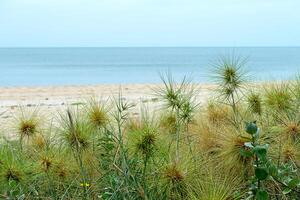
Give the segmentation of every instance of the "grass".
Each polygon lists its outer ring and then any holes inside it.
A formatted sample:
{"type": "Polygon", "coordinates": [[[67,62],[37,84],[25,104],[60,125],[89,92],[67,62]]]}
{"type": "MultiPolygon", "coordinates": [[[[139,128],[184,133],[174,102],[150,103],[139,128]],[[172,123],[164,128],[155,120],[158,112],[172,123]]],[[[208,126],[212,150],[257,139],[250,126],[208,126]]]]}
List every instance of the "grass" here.
{"type": "Polygon", "coordinates": [[[153,99],[163,105],[159,111],[150,110],[145,107],[141,109],[140,115],[133,115],[133,105],[122,97],[122,93],[108,101],[89,100],[79,106],[73,106],[55,116],[42,116],[37,109],[30,111],[22,108],[12,122],[13,130],[17,135],[10,140],[3,137],[0,143],[0,199],[162,199],[196,199],[205,200],[256,199],[263,198],[266,190],[269,199],[299,199],[300,120],[299,115],[299,81],[278,83],[262,87],[247,82],[247,77],[244,73],[244,60],[235,57],[218,60],[214,78],[219,85],[214,94],[218,97],[200,105],[197,98],[198,93],[196,86],[186,79],[178,83],[168,74],[162,77],[162,87],[154,89],[153,99]],[[266,180],[259,182],[259,188],[265,191],[253,196],[254,167],[260,162],[249,155],[253,138],[255,138],[255,145],[268,144],[268,160],[266,165],[276,166],[277,172],[269,170],[270,175],[266,180]],[[255,121],[260,128],[260,135],[250,137],[245,131],[244,121],[255,121]]]}

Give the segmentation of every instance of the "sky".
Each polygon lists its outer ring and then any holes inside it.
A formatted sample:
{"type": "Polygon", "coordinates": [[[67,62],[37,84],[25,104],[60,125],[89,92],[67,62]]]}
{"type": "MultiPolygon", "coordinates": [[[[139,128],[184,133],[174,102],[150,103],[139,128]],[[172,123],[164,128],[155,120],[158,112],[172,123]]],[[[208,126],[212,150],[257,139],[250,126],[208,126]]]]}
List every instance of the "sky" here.
{"type": "Polygon", "coordinates": [[[0,47],[111,47],[116,46],[120,47],[143,46],[228,46],[232,47],[243,46],[300,46],[300,0],[294,0],[0,0],[0,47]]]}

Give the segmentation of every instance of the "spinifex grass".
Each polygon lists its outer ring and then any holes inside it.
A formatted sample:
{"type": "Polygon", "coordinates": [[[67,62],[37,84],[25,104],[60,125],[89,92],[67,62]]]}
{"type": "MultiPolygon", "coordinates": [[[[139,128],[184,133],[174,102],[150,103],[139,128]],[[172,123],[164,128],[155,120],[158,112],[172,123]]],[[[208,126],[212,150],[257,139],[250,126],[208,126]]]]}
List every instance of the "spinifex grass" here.
{"type": "Polygon", "coordinates": [[[272,85],[265,88],[265,97],[264,102],[267,108],[269,108],[269,111],[274,112],[275,112],[275,116],[277,114],[283,114],[290,111],[291,108],[292,110],[293,102],[293,97],[291,92],[290,87],[288,83],[277,83],[279,84],[272,85]]]}
{"type": "Polygon", "coordinates": [[[14,117],[15,119],[16,126],[15,128],[17,133],[18,133],[21,149],[23,145],[23,142],[27,142],[31,139],[35,137],[41,130],[41,119],[38,115],[38,109],[36,108],[33,110],[26,110],[24,107],[20,107],[20,111],[19,114],[14,117]]]}
{"type": "Polygon", "coordinates": [[[141,119],[136,119],[135,121],[131,120],[129,123],[129,128],[127,132],[128,145],[129,149],[135,157],[140,159],[141,163],[140,170],[141,168],[142,178],[141,182],[144,196],[148,197],[148,180],[149,174],[148,174],[150,162],[154,162],[155,158],[154,158],[159,150],[158,131],[158,127],[153,118],[149,117],[147,109],[142,109],[141,114],[141,119]]]}
{"type": "Polygon", "coordinates": [[[251,112],[260,116],[262,113],[263,112],[262,107],[262,98],[260,94],[256,92],[251,91],[249,95],[247,97],[247,101],[250,112],[251,112]]]}
{"type": "MultiPolygon", "coordinates": [[[[175,130],[176,140],[175,138],[176,144],[176,162],[178,162],[180,158],[180,141],[182,137],[180,133],[182,128],[188,133],[188,126],[192,119],[195,111],[198,104],[196,103],[195,99],[197,92],[194,85],[190,81],[185,78],[179,83],[175,81],[170,73],[168,73],[165,78],[162,74],[161,79],[163,83],[163,87],[158,88],[154,89],[155,92],[159,99],[164,102],[164,108],[170,110],[170,112],[174,114],[175,118],[175,130]]],[[[189,136],[187,138],[190,146],[191,145],[190,141],[189,136]]]]}
{"type": "MultiPolygon", "coordinates": [[[[69,108],[65,114],[61,114],[60,125],[60,132],[62,140],[65,142],[66,147],[69,147],[80,170],[82,184],[89,184],[90,179],[87,175],[86,168],[83,161],[84,152],[89,150],[89,148],[91,145],[91,141],[92,131],[90,126],[85,119],[81,119],[82,115],[80,115],[78,110],[72,112],[69,108]]],[[[86,187],[84,187],[84,196],[89,197],[88,191],[86,187]]]]}
{"type": "Polygon", "coordinates": [[[107,105],[108,103],[108,101],[98,101],[97,99],[93,98],[89,100],[87,106],[88,104],[86,111],[89,122],[96,128],[104,128],[108,125],[109,121],[109,114],[108,116],[109,109],[107,105]]]}
{"type": "Polygon", "coordinates": [[[239,111],[237,106],[243,96],[243,92],[245,88],[247,81],[248,76],[245,70],[245,66],[247,59],[233,55],[226,57],[221,57],[213,65],[212,77],[217,85],[218,85],[217,90],[217,94],[220,101],[232,108],[234,114],[233,117],[233,121],[234,125],[238,127],[241,122],[239,111]]]}

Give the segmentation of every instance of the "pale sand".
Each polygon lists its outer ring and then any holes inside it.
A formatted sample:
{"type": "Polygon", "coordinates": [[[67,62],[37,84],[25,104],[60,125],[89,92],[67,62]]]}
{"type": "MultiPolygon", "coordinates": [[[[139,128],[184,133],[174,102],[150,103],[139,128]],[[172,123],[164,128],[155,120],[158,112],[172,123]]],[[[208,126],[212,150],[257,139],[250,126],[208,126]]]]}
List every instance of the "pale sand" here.
{"type": "MultiPolygon", "coordinates": [[[[136,104],[135,108],[133,110],[133,114],[139,114],[141,104],[146,104],[149,109],[159,109],[161,106],[154,94],[153,88],[162,86],[158,84],[124,84],[120,85],[104,84],[102,85],[70,86],[56,86],[34,87],[0,87],[0,121],[2,125],[7,126],[9,121],[13,121],[13,117],[18,115],[20,105],[21,106],[30,109],[37,107],[43,113],[50,115],[54,114],[61,110],[71,106],[77,106],[76,104],[85,102],[92,97],[106,100],[118,95],[120,88],[122,88],[122,95],[128,102],[136,104]]],[[[210,97],[215,86],[211,84],[199,84],[196,86],[199,91],[197,99],[200,103],[204,102],[210,97]]]]}

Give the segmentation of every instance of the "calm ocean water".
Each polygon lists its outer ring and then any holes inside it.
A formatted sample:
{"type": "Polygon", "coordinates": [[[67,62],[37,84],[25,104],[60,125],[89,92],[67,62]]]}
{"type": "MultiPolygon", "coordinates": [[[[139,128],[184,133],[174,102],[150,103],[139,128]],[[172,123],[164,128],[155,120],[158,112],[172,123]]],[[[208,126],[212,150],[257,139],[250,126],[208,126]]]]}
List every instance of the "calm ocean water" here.
{"type": "Polygon", "coordinates": [[[177,80],[185,75],[191,76],[195,82],[210,82],[210,77],[209,73],[212,63],[221,55],[239,55],[248,57],[247,69],[250,73],[253,80],[279,80],[292,79],[300,70],[300,48],[295,47],[261,48],[183,48],[180,47],[176,48],[0,48],[0,86],[7,86],[57,85],[82,84],[113,83],[153,83],[160,82],[159,73],[170,71],[177,80]]]}

